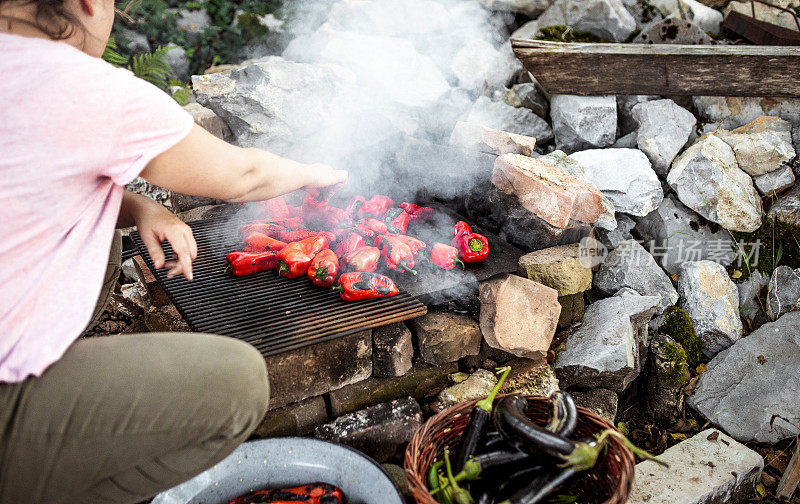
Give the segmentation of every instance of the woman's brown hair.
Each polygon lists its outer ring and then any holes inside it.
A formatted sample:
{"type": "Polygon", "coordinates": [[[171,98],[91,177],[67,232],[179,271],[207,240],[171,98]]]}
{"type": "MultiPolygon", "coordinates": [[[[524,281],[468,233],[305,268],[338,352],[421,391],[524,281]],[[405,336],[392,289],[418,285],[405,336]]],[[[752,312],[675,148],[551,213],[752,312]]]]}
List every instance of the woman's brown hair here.
{"type": "Polygon", "coordinates": [[[9,23],[16,22],[30,23],[30,21],[4,15],[3,8],[11,4],[23,5],[27,4],[31,4],[35,5],[35,15],[33,24],[52,38],[58,40],[67,38],[74,34],[76,28],[81,28],[81,21],[71,12],[67,5],[67,0],[0,0],[0,19],[6,19],[9,23]]]}

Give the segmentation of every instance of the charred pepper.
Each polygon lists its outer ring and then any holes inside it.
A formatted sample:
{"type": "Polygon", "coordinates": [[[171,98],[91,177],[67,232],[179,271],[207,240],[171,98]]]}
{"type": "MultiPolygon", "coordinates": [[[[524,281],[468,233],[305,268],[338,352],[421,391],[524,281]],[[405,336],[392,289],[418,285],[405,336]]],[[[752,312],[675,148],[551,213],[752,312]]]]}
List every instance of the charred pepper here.
{"type": "Polygon", "coordinates": [[[346,301],[357,301],[361,300],[385,297],[390,297],[399,294],[399,290],[391,279],[381,274],[366,272],[354,272],[352,273],[345,273],[340,276],[338,286],[334,288],[340,291],[341,298],[346,301]]]}
{"type": "Polygon", "coordinates": [[[226,257],[226,265],[225,272],[238,276],[246,276],[255,273],[276,268],[278,261],[277,256],[277,252],[273,251],[256,253],[254,252],[235,252],[229,253],[226,257]]]}
{"type": "Polygon", "coordinates": [[[471,226],[467,223],[463,221],[458,221],[453,228],[453,240],[454,240],[464,235],[473,233],[471,226]]]}
{"type": "Polygon", "coordinates": [[[322,287],[329,287],[333,285],[339,270],[339,261],[334,252],[329,249],[323,249],[315,255],[308,269],[308,275],[313,284],[322,287]]]}
{"type": "Polygon", "coordinates": [[[341,504],[343,497],[342,491],[338,488],[332,485],[324,483],[315,483],[307,485],[284,489],[274,489],[253,491],[229,501],[228,504],[341,504]]]}
{"type": "Polygon", "coordinates": [[[287,243],[276,239],[259,232],[252,232],[245,238],[244,242],[245,246],[244,251],[250,252],[279,251],[287,245],[287,243]]]}
{"type": "Polygon", "coordinates": [[[395,238],[399,240],[408,245],[412,252],[415,256],[427,247],[427,244],[421,240],[407,235],[390,233],[385,234],[377,237],[375,241],[375,246],[380,246],[380,242],[384,236],[389,237],[395,238]]]}
{"type": "Polygon", "coordinates": [[[400,234],[404,234],[407,232],[410,216],[406,211],[400,208],[392,208],[387,211],[384,217],[384,222],[387,226],[387,230],[391,233],[400,234]]]}
{"type": "Polygon", "coordinates": [[[352,232],[339,242],[335,249],[336,256],[341,259],[346,253],[355,251],[365,246],[364,238],[360,235],[354,232],[352,232]]]}
{"type": "Polygon", "coordinates": [[[379,248],[386,264],[391,269],[397,271],[406,271],[416,275],[416,271],[414,271],[415,262],[414,255],[409,246],[403,241],[396,237],[384,235],[380,237],[380,243],[379,248]]]}
{"type": "Polygon", "coordinates": [[[483,235],[476,233],[468,233],[460,236],[454,239],[454,246],[459,249],[460,258],[467,263],[475,263],[484,261],[489,256],[489,246],[488,239],[483,235]]]}
{"type": "Polygon", "coordinates": [[[386,213],[394,204],[392,199],[386,196],[376,195],[362,205],[358,211],[358,216],[362,218],[369,217],[378,219],[382,219],[386,213]]]}
{"type": "Polygon", "coordinates": [[[325,211],[322,216],[320,224],[323,229],[334,232],[339,229],[352,227],[352,221],[345,211],[337,207],[329,206],[325,211]]]}
{"type": "Polygon", "coordinates": [[[355,220],[358,216],[358,213],[360,209],[366,201],[365,197],[358,195],[360,196],[355,196],[349,200],[345,208],[345,211],[351,219],[355,220]]]}
{"type": "Polygon", "coordinates": [[[359,220],[355,227],[355,232],[361,234],[364,238],[371,239],[378,235],[387,233],[388,231],[386,224],[374,218],[366,218],[359,220]]]}
{"type": "Polygon", "coordinates": [[[296,278],[307,274],[310,265],[315,255],[328,246],[328,240],[323,236],[314,236],[299,241],[290,243],[278,253],[278,269],[280,274],[288,278],[296,278]]]}
{"type": "Polygon", "coordinates": [[[425,221],[431,218],[434,213],[434,209],[430,207],[425,207],[414,204],[408,202],[404,202],[399,205],[399,207],[406,211],[409,215],[412,222],[420,222],[425,221]]]}
{"type": "Polygon", "coordinates": [[[301,220],[298,216],[297,218],[279,218],[254,222],[242,226],[241,231],[242,235],[245,236],[252,232],[259,232],[271,236],[279,231],[290,230],[299,230],[301,225],[301,220]]]}
{"type": "Polygon", "coordinates": [[[292,231],[278,231],[274,236],[280,240],[288,243],[300,241],[312,237],[324,237],[330,244],[336,240],[336,236],[332,233],[325,231],[297,230],[292,231]]]}
{"type": "Polygon", "coordinates": [[[356,250],[347,253],[342,256],[341,261],[343,271],[352,272],[374,272],[377,268],[381,255],[379,248],[368,246],[364,246],[356,250]]]}
{"type": "Polygon", "coordinates": [[[279,196],[265,201],[261,203],[262,208],[264,209],[265,213],[268,218],[286,218],[291,217],[287,203],[282,196],[279,196]]]}
{"type": "Polygon", "coordinates": [[[465,267],[464,263],[459,258],[459,251],[457,248],[440,243],[435,243],[432,248],[430,258],[431,263],[441,268],[448,270],[454,269],[457,263],[463,270],[465,267]]]}

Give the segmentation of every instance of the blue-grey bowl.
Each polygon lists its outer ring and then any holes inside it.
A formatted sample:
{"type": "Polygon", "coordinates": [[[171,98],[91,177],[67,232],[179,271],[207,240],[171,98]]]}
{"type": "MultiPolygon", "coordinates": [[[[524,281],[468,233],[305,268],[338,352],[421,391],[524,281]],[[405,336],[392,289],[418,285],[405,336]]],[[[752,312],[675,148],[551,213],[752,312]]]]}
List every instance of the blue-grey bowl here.
{"type": "Polygon", "coordinates": [[[345,446],[315,439],[295,437],[285,437],[260,440],[244,443],[223,461],[188,481],[156,496],[151,504],[225,504],[231,499],[254,490],[273,488],[283,488],[318,482],[325,482],[341,488],[349,504],[403,504],[404,501],[396,484],[380,465],[364,454],[345,446]]]}

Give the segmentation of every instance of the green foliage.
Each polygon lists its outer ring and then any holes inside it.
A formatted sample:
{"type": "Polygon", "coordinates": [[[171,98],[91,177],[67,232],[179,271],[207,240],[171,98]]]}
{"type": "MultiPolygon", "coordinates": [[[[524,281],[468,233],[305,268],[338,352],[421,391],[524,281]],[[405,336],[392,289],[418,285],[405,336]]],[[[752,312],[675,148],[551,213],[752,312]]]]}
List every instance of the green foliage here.
{"type": "MultiPolygon", "coordinates": [[[[731,232],[733,239],[744,244],[740,251],[738,244],[736,252],[742,256],[742,263],[747,264],[747,256],[752,255],[751,260],[755,260],[755,248],[758,247],[758,260],[754,269],[769,276],[779,265],[787,265],[794,269],[800,267],[800,229],[786,222],[765,217],[760,228],[753,233],[731,232]]],[[[743,275],[739,278],[740,283],[750,278],[751,267],[737,267],[735,262],[728,268],[729,272],[734,268],[742,269],[743,275]]]]}
{"type": "Polygon", "coordinates": [[[688,372],[688,368],[687,355],[682,345],[678,343],[672,343],[669,339],[665,339],[662,347],[662,351],[665,357],[671,364],[670,368],[667,371],[667,383],[676,388],[681,387],[685,385],[688,372]]]}
{"type": "Polygon", "coordinates": [[[572,28],[565,25],[554,25],[542,28],[540,36],[536,37],[537,40],[543,40],[561,42],[610,42],[590,33],[573,30],[572,28]]]}
{"type": "Polygon", "coordinates": [[[166,57],[168,49],[165,47],[158,47],[155,51],[151,53],[134,56],[131,63],[131,69],[136,76],[154,84],[162,89],[166,89],[168,85],[167,79],[172,69],[166,61],[166,57]]]}
{"type": "Polygon", "coordinates": [[[673,306],[666,310],[664,321],[659,329],[660,332],[670,337],[681,346],[685,353],[685,360],[690,368],[696,367],[700,362],[702,351],[702,342],[698,339],[690,317],[683,309],[673,306]]]}
{"type": "Polygon", "coordinates": [[[169,80],[169,91],[172,98],[182,106],[187,105],[191,101],[192,93],[188,85],[176,79],[169,80]]]}
{"type": "Polygon", "coordinates": [[[128,58],[119,53],[119,49],[117,45],[116,41],[114,37],[110,37],[102,55],[102,59],[111,64],[118,67],[125,66],[128,62],[128,58]]]}

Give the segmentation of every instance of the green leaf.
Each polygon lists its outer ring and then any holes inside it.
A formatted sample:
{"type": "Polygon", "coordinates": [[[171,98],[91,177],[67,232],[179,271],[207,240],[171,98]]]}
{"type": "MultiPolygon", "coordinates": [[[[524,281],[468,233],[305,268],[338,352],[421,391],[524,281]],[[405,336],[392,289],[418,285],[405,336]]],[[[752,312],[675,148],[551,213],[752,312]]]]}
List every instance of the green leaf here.
{"type": "Polygon", "coordinates": [[[166,61],[166,57],[168,49],[165,47],[158,47],[155,51],[151,53],[134,56],[130,68],[136,76],[154,84],[162,89],[166,90],[168,86],[167,79],[172,70],[170,66],[166,61]]]}
{"type": "Polygon", "coordinates": [[[128,59],[121,55],[118,51],[118,47],[116,41],[114,37],[110,37],[102,55],[102,59],[111,64],[118,67],[124,66],[128,63],[128,59]]]}

